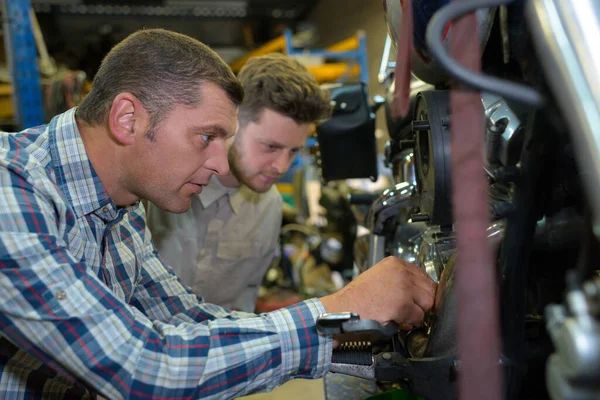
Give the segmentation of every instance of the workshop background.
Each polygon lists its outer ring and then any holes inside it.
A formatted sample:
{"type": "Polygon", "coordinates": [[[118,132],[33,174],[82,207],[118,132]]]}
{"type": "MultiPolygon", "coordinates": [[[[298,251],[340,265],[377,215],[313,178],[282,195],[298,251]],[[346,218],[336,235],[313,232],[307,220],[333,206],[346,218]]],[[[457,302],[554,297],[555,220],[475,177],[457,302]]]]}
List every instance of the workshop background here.
{"type": "Polygon", "coordinates": [[[388,255],[416,265],[437,283],[435,303],[420,327],[382,325],[348,314],[320,316],[317,328],[338,334],[341,344],[332,354],[332,373],[320,380],[295,380],[267,393],[247,397],[253,399],[418,399],[398,386],[428,399],[522,399],[600,399],[600,271],[598,267],[600,231],[600,45],[600,0],[525,0],[429,0],[4,0],[0,68],[0,129],[14,131],[44,123],[54,115],[79,104],[89,90],[100,61],[113,45],[139,28],[166,28],[196,37],[216,50],[237,73],[251,57],[279,52],[300,60],[331,95],[332,117],[317,126],[289,170],[276,184],[284,203],[279,246],[260,287],[256,312],[266,312],[334,292],[388,255]],[[356,338],[356,330],[370,335],[356,338]]]}
{"type": "MultiPolygon", "coordinates": [[[[368,104],[376,103],[376,96],[385,96],[387,90],[378,75],[386,42],[387,30],[381,1],[340,0],[131,0],[111,1],[89,0],[37,0],[25,1],[5,0],[2,5],[3,21],[0,69],[0,129],[11,131],[42,124],[55,115],[77,105],[90,89],[92,80],[105,54],[124,37],[141,28],[165,28],[195,37],[216,50],[236,74],[249,58],[275,52],[280,52],[295,57],[306,66],[321,84],[356,83],[366,89],[368,104]]],[[[374,192],[390,185],[389,172],[383,163],[383,151],[387,136],[384,116],[379,116],[367,129],[367,136],[375,137],[377,156],[375,170],[358,179],[333,179],[324,185],[317,134],[307,140],[306,149],[296,158],[289,172],[276,184],[284,200],[280,253],[267,274],[257,304],[257,312],[274,310],[306,298],[328,294],[340,288],[357,273],[352,254],[356,237],[361,235],[360,220],[368,210],[365,206],[352,209],[345,199],[350,192],[374,192]]],[[[362,399],[382,391],[372,381],[334,375],[325,380],[295,380],[267,394],[248,396],[253,399],[323,399],[327,398],[362,399]]]]}

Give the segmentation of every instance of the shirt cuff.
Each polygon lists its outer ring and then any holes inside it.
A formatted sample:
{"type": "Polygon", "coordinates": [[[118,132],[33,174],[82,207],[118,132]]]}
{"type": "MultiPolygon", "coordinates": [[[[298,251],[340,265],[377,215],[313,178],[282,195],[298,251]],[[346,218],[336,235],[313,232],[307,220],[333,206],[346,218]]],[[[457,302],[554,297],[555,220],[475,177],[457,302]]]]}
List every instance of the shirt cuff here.
{"type": "Polygon", "coordinates": [[[319,378],[325,375],[329,370],[331,362],[333,337],[329,335],[322,335],[317,332],[316,325],[317,318],[320,314],[325,313],[325,309],[320,300],[316,299],[311,299],[268,314],[276,327],[281,347],[282,367],[281,375],[282,383],[291,378],[319,378]]]}

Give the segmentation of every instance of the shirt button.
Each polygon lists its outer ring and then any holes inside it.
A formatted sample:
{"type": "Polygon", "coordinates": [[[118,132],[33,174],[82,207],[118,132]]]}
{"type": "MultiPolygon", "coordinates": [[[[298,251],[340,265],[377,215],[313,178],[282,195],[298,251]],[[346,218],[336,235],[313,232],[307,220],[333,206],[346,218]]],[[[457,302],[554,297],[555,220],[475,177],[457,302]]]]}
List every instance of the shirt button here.
{"type": "Polygon", "coordinates": [[[65,291],[63,290],[58,290],[55,295],[56,299],[60,301],[66,299],[67,295],[65,291]]]}
{"type": "Polygon", "coordinates": [[[104,213],[108,213],[109,211],[108,207],[103,207],[102,210],[104,213]]]}

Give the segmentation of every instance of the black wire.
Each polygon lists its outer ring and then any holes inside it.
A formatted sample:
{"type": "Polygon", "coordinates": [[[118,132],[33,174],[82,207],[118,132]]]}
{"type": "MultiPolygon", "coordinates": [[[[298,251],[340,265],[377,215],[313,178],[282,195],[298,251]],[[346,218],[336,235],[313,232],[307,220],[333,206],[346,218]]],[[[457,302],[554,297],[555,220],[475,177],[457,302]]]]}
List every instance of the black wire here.
{"type": "Polygon", "coordinates": [[[452,2],[436,12],[427,26],[426,35],[426,41],[433,58],[455,79],[473,89],[495,93],[503,97],[537,108],[541,107],[545,101],[544,97],[536,90],[527,86],[484,74],[474,72],[464,67],[451,58],[446,50],[442,41],[443,32],[448,22],[459,18],[478,9],[495,7],[508,4],[515,0],[462,0],[452,2]]]}

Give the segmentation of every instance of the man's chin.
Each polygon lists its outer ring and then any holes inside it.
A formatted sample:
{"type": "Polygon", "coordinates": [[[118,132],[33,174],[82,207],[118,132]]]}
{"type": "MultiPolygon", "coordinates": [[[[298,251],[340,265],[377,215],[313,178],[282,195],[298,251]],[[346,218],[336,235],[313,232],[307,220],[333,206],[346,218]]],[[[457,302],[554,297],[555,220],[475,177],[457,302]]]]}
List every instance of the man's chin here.
{"type": "Polygon", "coordinates": [[[162,210],[172,213],[179,214],[184,213],[190,209],[191,205],[191,196],[187,196],[184,198],[179,198],[171,200],[167,202],[156,203],[154,204],[162,210]]]}
{"type": "Polygon", "coordinates": [[[269,184],[260,179],[260,177],[256,176],[251,178],[244,176],[235,176],[241,184],[247,187],[254,192],[258,193],[262,193],[266,192],[271,188],[272,184],[269,184]]]}
{"type": "Polygon", "coordinates": [[[245,185],[248,187],[253,191],[257,193],[264,193],[270,190],[273,185],[274,184],[260,183],[252,182],[248,184],[245,185]]]}

